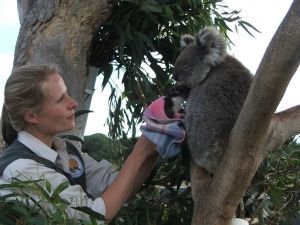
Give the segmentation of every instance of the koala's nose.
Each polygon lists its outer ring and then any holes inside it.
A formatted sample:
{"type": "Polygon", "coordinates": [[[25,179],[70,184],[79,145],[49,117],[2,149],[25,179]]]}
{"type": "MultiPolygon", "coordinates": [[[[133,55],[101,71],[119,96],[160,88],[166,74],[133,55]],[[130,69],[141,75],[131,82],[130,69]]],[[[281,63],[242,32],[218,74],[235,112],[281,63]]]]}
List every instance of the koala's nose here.
{"type": "Polygon", "coordinates": [[[176,86],[175,86],[171,88],[170,93],[171,96],[178,96],[180,94],[179,91],[178,91],[176,86]]]}

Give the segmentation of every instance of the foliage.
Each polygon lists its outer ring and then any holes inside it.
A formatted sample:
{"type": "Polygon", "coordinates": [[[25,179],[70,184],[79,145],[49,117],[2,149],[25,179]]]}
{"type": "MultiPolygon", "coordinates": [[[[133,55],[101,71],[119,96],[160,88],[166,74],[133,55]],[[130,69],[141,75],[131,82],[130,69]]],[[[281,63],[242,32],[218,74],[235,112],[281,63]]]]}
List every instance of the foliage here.
{"type": "MultiPolygon", "coordinates": [[[[259,219],[261,225],[268,224],[275,224],[290,225],[292,220],[300,217],[300,197],[299,199],[300,185],[300,144],[293,137],[277,150],[273,152],[267,157],[255,176],[251,185],[245,195],[244,200],[244,213],[237,212],[239,217],[246,217],[254,219],[259,219]]],[[[192,216],[193,207],[190,188],[188,167],[182,157],[158,162],[155,171],[152,175],[139,194],[123,208],[112,224],[159,224],[163,225],[172,224],[189,224],[192,216]]],[[[110,154],[115,156],[111,158],[113,163],[118,164],[119,168],[123,163],[123,159],[121,162],[114,151],[120,152],[117,154],[123,154],[128,155],[133,147],[136,139],[132,139],[128,141],[122,140],[118,146],[122,146],[122,150],[118,149],[111,150],[105,149],[103,154],[110,154]]],[[[101,145],[101,141],[94,134],[95,139],[94,148],[91,142],[89,146],[95,151],[95,146],[101,145]]],[[[86,138],[86,141],[91,140],[86,138]]]]}
{"type": "Polygon", "coordinates": [[[83,145],[82,146],[82,151],[87,153],[95,159],[99,161],[103,159],[105,159],[111,162],[119,168],[123,165],[126,159],[130,153],[136,140],[136,138],[128,139],[124,138],[118,139],[112,139],[103,134],[98,133],[89,136],[85,136],[84,139],[85,140],[83,145]]]}
{"type": "Polygon", "coordinates": [[[103,220],[103,216],[85,207],[80,207],[74,208],[90,216],[90,221],[80,221],[77,219],[70,217],[67,213],[70,203],[60,198],[59,194],[69,185],[67,182],[59,185],[53,190],[49,182],[43,179],[23,181],[15,178],[11,183],[0,183],[0,224],[11,225],[71,225],[73,224],[94,225],[103,220]]]}
{"type": "Polygon", "coordinates": [[[109,150],[114,148],[113,147],[113,141],[105,135],[103,134],[98,133],[89,136],[85,136],[84,138],[84,142],[82,146],[82,151],[87,152],[90,156],[99,161],[99,160],[103,159],[107,159],[113,162],[115,158],[112,156],[114,151],[109,150]]]}
{"type": "Polygon", "coordinates": [[[245,208],[248,216],[252,218],[259,218],[260,225],[270,224],[290,225],[296,218],[300,219],[300,150],[300,145],[297,141],[298,139],[291,138],[277,150],[269,155],[264,162],[253,179],[253,183],[249,189],[245,197],[245,208]]]}
{"type": "Polygon", "coordinates": [[[160,95],[164,95],[171,86],[173,82],[171,76],[174,62],[178,53],[180,36],[187,33],[192,34],[196,32],[201,28],[208,25],[213,25],[218,27],[221,32],[228,38],[227,34],[231,29],[229,25],[235,26],[236,30],[241,27],[250,33],[250,29],[256,30],[252,25],[243,20],[239,15],[239,11],[233,10],[229,10],[222,0],[120,0],[116,5],[111,16],[99,29],[94,39],[90,60],[90,64],[96,67],[100,68],[100,73],[102,77],[102,87],[110,86],[111,90],[111,94],[109,98],[109,117],[107,121],[110,129],[109,136],[116,137],[126,136],[130,129],[132,136],[136,136],[136,125],[141,122],[141,115],[144,104],[151,101],[160,95]],[[117,79],[121,80],[122,87],[118,87],[113,81],[113,74],[117,74],[117,79]]]}
{"type": "Polygon", "coordinates": [[[157,225],[175,225],[185,224],[187,225],[191,223],[192,213],[193,212],[192,207],[193,207],[191,198],[190,189],[183,189],[169,191],[161,187],[150,186],[141,192],[121,210],[118,216],[114,220],[111,224],[118,225],[124,224],[157,225]]]}
{"type": "MultiPolygon", "coordinates": [[[[300,145],[296,139],[291,139],[278,149],[267,157],[255,176],[252,183],[244,197],[244,214],[237,216],[258,219],[260,225],[270,225],[274,224],[285,225],[291,225],[295,218],[300,218],[300,200],[299,196],[300,176],[300,145]]],[[[190,225],[193,209],[188,169],[181,156],[165,161],[158,162],[150,179],[145,183],[140,192],[123,207],[111,224],[116,225],[127,225],[131,224],[140,225],[190,225]]],[[[59,198],[59,193],[64,190],[67,184],[62,184],[53,191],[48,182],[43,180],[35,181],[21,181],[16,179],[10,184],[0,184],[0,224],[30,224],[34,225],[45,224],[75,224],[75,219],[69,218],[65,211],[69,203],[59,198]],[[52,210],[44,206],[45,200],[51,205],[52,210]],[[11,193],[3,193],[8,189],[16,190],[11,193]],[[32,194],[39,197],[33,199],[32,194]],[[41,186],[41,181],[45,182],[41,186]]],[[[137,139],[121,139],[117,141],[100,134],[86,136],[83,147],[92,155],[98,156],[98,160],[108,158],[118,167],[122,166],[137,139]]],[[[91,220],[80,224],[94,224],[97,216],[85,208],[77,208],[90,215],[91,220]]]]}

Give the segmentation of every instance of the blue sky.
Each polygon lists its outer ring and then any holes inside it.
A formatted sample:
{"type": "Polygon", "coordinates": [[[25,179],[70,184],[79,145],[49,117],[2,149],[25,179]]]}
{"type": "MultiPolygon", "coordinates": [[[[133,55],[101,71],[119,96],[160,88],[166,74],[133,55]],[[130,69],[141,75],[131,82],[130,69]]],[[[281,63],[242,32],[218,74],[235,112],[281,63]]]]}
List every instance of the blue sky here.
{"type": "MultiPolygon", "coordinates": [[[[232,48],[231,53],[236,57],[254,74],[263,56],[265,50],[268,44],[291,4],[292,0],[233,0],[225,0],[231,9],[242,10],[241,15],[244,19],[252,24],[261,31],[261,34],[256,33],[254,38],[242,31],[238,34],[232,34],[231,37],[236,46],[232,48]]],[[[0,97],[0,103],[2,106],[3,98],[3,91],[5,82],[11,70],[12,66],[15,45],[19,28],[16,0],[0,0],[0,86],[1,90],[0,97]]],[[[90,114],[86,128],[86,135],[98,132],[107,133],[108,128],[103,126],[107,113],[107,107],[99,103],[107,100],[104,98],[105,94],[101,93],[100,89],[96,89],[92,102],[91,109],[95,112],[90,114]],[[102,105],[100,110],[98,105],[102,105]]],[[[290,107],[300,103],[299,97],[300,77],[299,68],[290,83],[285,95],[282,100],[278,108],[279,111],[290,107]]],[[[101,86],[97,84],[96,88],[101,86]]]]}

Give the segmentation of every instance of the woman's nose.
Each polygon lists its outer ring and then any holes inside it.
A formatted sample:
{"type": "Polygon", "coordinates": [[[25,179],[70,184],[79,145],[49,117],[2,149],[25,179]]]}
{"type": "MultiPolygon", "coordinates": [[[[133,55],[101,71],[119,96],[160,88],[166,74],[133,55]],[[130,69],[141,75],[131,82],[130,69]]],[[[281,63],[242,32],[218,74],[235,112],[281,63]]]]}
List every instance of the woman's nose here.
{"type": "Polygon", "coordinates": [[[78,104],[71,96],[70,99],[69,108],[73,109],[77,108],[78,104]]]}

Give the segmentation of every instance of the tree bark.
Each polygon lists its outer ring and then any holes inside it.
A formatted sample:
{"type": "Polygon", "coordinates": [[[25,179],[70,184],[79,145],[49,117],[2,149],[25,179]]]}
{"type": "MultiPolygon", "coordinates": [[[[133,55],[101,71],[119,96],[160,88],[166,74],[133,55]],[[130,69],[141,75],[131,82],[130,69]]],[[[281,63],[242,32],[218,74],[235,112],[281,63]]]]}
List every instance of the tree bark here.
{"type": "MultiPolygon", "coordinates": [[[[62,1],[58,0],[18,0],[18,9],[21,26],[15,50],[14,67],[27,64],[33,64],[52,63],[58,65],[68,88],[69,93],[79,104],[78,109],[83,109],[85,96],[85,91],[89,69],[89,58],[91,45],[93,37],[97,29],[109,16],[113,5],[111,0],[86,0],[82,1],[78,0],[74,1],[66,0],[62,1]]],[[[85,120],[80,117],[76,121],[77,127],[72,133],[76,135],[82,136],[85,128],[85,120]]]]}
{"type": "MultiPolygon", "coordinates": [[[[193,196],[196,196],[194,204],[195,206],[192,225],[225,225],[229,224],[241,199],[267,152],[280,145],[290,136],[300,132],[299,121],[300,121],[299,106],[281,113],[275,114],[276,109],[287,87],[289,82],[299,65],[300,59],[300,0],[294,0],[288,12],[269,45],[257,72],[242,110],[231,133],[229,143],[223,158],[213,178],[208,181],[196,186],[197,182],[192,182],[193,196]]],[[[190,178],[198,180],[203,178],[203,173],[201,168],[195,168],[195,164],[191,164],[191,170],[195,176],[190,178]]]]}

